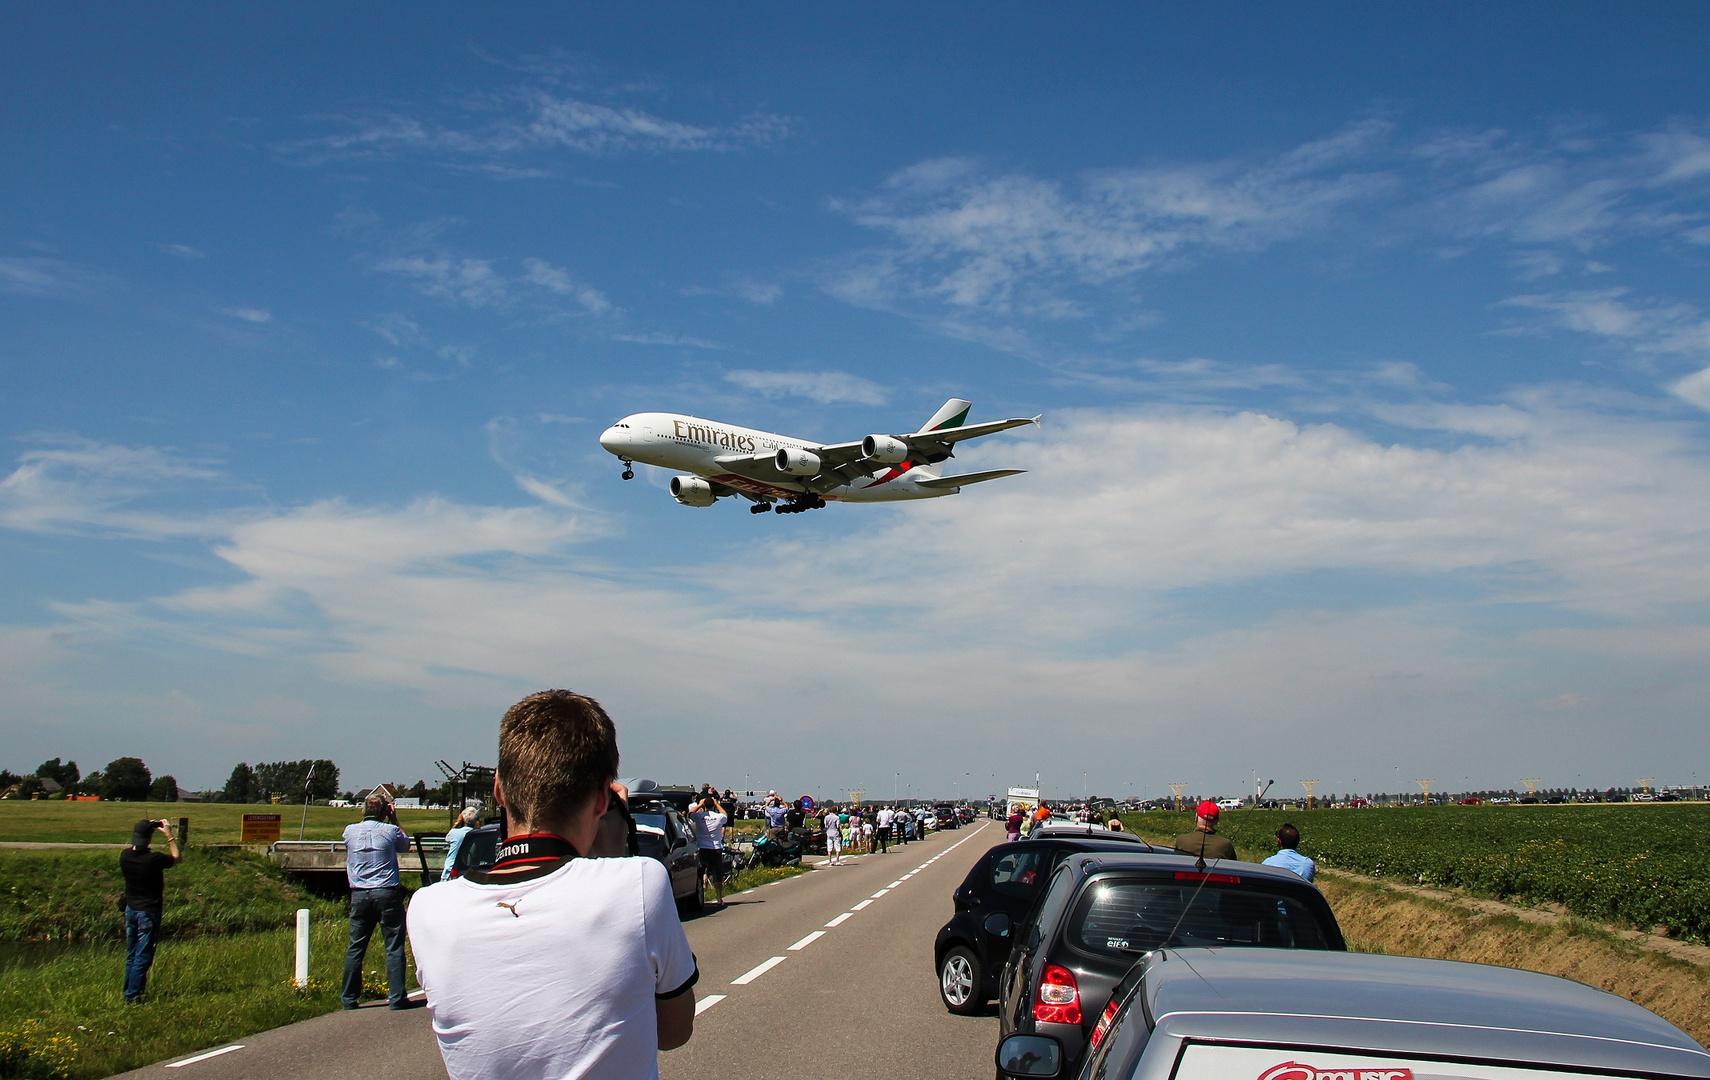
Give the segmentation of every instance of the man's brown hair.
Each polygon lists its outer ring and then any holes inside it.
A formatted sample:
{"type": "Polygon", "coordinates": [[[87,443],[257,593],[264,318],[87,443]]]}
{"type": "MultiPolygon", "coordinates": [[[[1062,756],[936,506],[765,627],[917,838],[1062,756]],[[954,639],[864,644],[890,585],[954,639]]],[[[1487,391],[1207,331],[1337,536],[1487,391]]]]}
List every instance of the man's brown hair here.
{"type": "Polygon", "coordinates": [[[614,724],[595,700],[560,688],[532,694],[511,707],[501,720],[497,769],[510,817],[538,826],[560,819],[592,797],[617,776],[619,757],[614,724]]]}

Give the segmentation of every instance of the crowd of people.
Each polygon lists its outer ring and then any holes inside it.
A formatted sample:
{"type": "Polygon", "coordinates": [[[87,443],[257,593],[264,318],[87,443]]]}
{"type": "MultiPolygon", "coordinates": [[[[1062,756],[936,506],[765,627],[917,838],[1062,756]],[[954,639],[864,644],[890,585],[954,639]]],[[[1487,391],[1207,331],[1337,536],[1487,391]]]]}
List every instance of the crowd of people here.
{"type": "MultiPolygon", "coordinates": [[[[349,940],[340,992],[345,1009],[356,1009],[362,988],[362,965],[375,928],[382,930],[390,1009],[419,1005],[406,994],[405,943],[409,942],[448,1076],[455,1080],[501,1075],[525,1080],[586,1074],[589,1061],[599,1060],[598,1076],[657,1076],[656,1053],[685,1044],[693,1035],[698,968],[678,915],[666,869],[655,859],[602,857],[627,854],[628,791],[616,782],[618,759],[615,725],[596,701],[562,689],[531,695],[512,707],[501,719],[494,800],[508,815],[508,831],[491,865],[419,890],[406,902],[397,858],[411,846],[388,799],[369,796],[361,820],[344,830],[350,891],[349,940]]],[[[125,1001],[142,1000],[160,926],[164,875],[181,856],[169,822],[139,820],[122,855],[126,933],[125,1001]],[[151,850],[156,833],[167,836],[168,852],[151,850]]],[[[805,798],[788,803],[771,790],[761,807],[767,830],[823,829],[828,865],[920,838],[927,814],[904,805],[815,805],[805,798]]],[[[704,784],[687,809],[704,872],[722,896],[723,862],[739,807],[732,792],[704,784]]],[[[1175,841],[1175,851],[1208,860],[1236,858],[1233,845],[1216,831],[1220,809],[1209,800],[1198,805],[1195,829],[1175,841]]],[[[1299,832],[1287,823],[1277,830],[1278,853],[1266,860],[1313,880],[1314,862],[1298,852],[1299,832]]],[[[1018,806],[1006,821],[1010,841],[1051,818],[1049,809],[1018,806]]],[[[477,824],[466,812],[447,838],[454,849],[477,824]]],[[[1079,808],[1084,824],[1098,824],[1102,815],[1090,806],[1079,808]]],[[[1105,827],[1120,830],[1120,820],[1108,816],[1105,827]]]]}

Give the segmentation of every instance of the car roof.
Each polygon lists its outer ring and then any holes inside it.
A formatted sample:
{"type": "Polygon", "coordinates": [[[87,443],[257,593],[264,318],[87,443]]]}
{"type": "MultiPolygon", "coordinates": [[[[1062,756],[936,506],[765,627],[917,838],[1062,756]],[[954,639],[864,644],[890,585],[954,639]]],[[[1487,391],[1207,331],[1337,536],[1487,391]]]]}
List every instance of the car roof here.
{"type": "Polygon", "coordinates": [[[1096,870],[1126,869],[1165,870],[1176,872],[1203,872],[1236,875],[1246,881],[1269,881],[1284,885],[1313,887],[1299,875],[1285,868],[1235,860],[1210,860],[1203,863],[1195,856],[1181,855],[1159,849],[1148,852],[1135,852],[1124,846],[1115,850],[1105,849],[1071,856],[1067,862],[1079,864],[1087,874],[1096,870]]]}
{"type": "Polygon", "coordinates": [[[1257,1042],[1509,1062],[1710,1078],[1710,1054],[1673,1025],[1632,1002],[1570,980],[1509,968],[1398,956],[1282,949],[1195,948],[1161,950],[1147,959],[1145,1001],[1156,1028],[1179,1038],[1257,1042]]]}
{"type": "Polygon", "coordinates": [[[1101,827],[1083,824],[1078,825],[1053,824],[1042,826],[1032,834],[1031,839],[1087,838],[1102,840],[1107,840],[1122,844],[1152,846],[1136,834],[1121,832],[1112,832],[1101,827]]]}

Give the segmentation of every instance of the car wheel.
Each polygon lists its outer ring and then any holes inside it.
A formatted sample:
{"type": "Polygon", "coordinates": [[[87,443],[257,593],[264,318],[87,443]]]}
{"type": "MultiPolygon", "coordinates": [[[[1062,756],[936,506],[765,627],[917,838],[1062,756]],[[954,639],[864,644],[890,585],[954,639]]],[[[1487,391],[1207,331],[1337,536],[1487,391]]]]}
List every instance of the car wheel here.
{"type": "Polygon", "coordinates": [[[979,959],[966,947],[956,946],[946,952],[939,965],[941,998],[949,1012],[959,1015],[975,1015],[983,1010],[986,1000],[982,990],[983,974],[979,959]]]}

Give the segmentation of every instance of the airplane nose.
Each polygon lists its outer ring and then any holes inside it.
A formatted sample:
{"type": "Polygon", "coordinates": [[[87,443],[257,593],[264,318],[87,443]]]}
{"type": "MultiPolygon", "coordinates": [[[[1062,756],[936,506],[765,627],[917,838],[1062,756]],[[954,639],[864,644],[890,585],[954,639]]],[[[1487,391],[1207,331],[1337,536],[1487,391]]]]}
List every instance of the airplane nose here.
{"type": "Polygon", "coordinates": [[[617,453],[623,448],[625,433],[618,426],[614,425],[604,430],[599,437],[599,442],[608,452],[617,453]]]}

